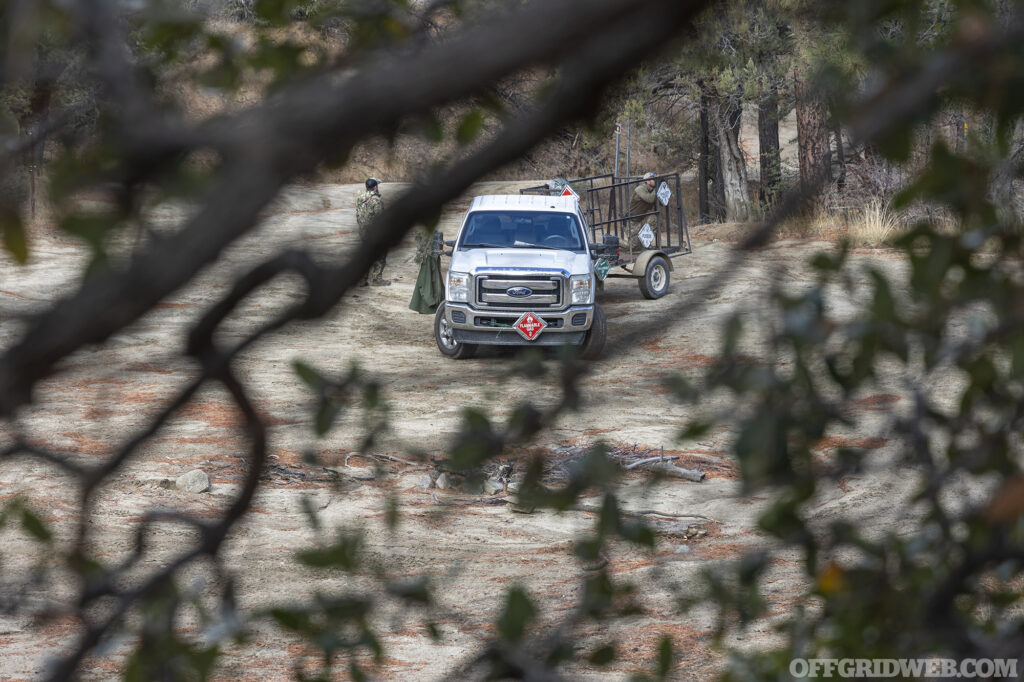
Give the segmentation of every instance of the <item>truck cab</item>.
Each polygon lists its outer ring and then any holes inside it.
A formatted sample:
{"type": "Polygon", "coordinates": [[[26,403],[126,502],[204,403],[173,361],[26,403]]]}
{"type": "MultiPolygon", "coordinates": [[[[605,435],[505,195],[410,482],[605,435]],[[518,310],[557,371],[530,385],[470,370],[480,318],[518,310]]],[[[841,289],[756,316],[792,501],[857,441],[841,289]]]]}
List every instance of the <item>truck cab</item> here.
{"type": "Polygon", "coordinates": [[[451,259],[445,279],[445,301],[436,312],[434,329],[437,346],[442,354],[455,360],[473,356],[479,346],[577,346],[585,359],[597,359],[607,338],[605,317],[595,298],[597,279],[587,223],[575,198],[529,195],[494,195],[474,197],[452,246],[451,259]]]}

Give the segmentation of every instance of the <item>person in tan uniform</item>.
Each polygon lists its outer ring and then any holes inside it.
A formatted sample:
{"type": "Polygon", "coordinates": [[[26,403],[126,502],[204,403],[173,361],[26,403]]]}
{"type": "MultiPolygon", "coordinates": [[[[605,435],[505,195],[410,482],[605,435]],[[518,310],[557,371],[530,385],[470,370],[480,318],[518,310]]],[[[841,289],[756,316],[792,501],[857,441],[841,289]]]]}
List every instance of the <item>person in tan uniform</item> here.
{"type": "Polygon", "coordinates": [[[643,177],[644,182],[640,183],[636,186],[632,195],[629,212],[631,222],[629,230],[628,248],[631,258],[645,248],[639,239],[638,235],[644,224],[649,224],[653,230],[657,232],[657,215],[643,215],[656,210],[657,195],[656,190],[656,173],[648,172],[643,177]]]}

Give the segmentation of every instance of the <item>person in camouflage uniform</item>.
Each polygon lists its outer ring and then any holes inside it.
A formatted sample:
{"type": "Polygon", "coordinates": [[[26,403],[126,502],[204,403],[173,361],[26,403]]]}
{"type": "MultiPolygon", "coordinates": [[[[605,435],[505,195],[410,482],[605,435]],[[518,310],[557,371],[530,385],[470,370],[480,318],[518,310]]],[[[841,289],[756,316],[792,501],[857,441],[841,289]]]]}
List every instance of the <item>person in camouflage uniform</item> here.
{"type": "Polygon", "coordinates": [[[628,246],[631,258],[643,251],[644,247],[638,235],[644,224],[649,224],[652,230],[657,232],[657,214],[646,216],[642,215],[656,210],[657,194],[655,190],[656,182],[656,173],[648,173],[643,176],[644,182],[637,185],[633,193],[629,211],[630,216],[642,216],[640,217],[632,218],[629,233],[628,246]]]}
{"type": "MultiPolygon", "coordinates": [[[[379,192],[379,181],[374,178],[368,178],[365,183],[366,191],[357,198],[356,211],[357,223],[360,237],[366,239],[368,227],[383,210],[383,202],[379,192]]],[[[392,283],[382,278],[383,272],[386,262],[386,256],[382,256],[379,260],[373,263],[363,280],[362,285],[386,286],[392,283]]]]}

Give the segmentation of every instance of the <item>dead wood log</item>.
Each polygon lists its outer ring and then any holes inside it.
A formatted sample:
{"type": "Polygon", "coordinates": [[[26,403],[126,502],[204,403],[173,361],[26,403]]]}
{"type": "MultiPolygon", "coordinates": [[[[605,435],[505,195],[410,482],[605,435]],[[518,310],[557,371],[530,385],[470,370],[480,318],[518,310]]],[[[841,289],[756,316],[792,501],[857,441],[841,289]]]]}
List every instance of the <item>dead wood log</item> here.
{"type": "Polygon", "coordinates": [[[671,461],[659,461],[657,462],[652,462],[650,468],[653,470],[661,472],[667,475],[678,477],[695,482],[702,482],[707,475],[703,472],[676,466],[671,461]]]}

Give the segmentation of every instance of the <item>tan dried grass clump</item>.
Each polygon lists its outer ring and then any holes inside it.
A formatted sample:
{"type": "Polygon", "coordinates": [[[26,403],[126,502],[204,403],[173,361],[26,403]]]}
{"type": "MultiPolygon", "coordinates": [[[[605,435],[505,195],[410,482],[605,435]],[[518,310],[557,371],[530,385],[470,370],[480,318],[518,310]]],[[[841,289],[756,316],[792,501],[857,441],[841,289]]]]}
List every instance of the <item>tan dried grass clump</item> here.
{"type": "Polygon", "coordinates": [[[819,238],[832,240],[845,238],[856,244],[880,245],[888,243],[902,231],[903,225],[898,216],[885,201],[874,199],[861,206],[843,210],[824,208],[820,209],[811,216],[806,225],[807,232],[819,238]]]}

